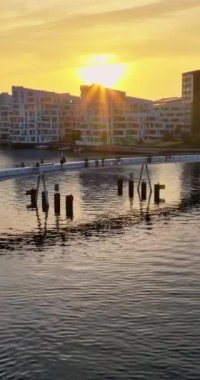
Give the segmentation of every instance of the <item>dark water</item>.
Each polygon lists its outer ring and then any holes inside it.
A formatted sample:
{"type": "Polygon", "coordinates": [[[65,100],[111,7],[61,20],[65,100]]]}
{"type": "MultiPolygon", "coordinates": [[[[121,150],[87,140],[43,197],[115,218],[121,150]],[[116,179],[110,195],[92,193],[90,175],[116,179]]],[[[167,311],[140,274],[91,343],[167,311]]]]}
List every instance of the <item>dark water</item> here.
{"type": "MultiPolygon", "coordinates": [[[[0,227],[0,379],[36,380],[95,379],[200,379],[200,308],[199,301],[200,279],[199,275],[200,265],[200,166],[196,164],[163,164],[150,167],[152,183],[159,182],[167,187],[161,192],[166,203],[154,204],[153,196],[141,204],[135,187],[134,201],[130,202],[127,195],[127,180],[124,185],[124,196],[117,197],[116,181],[117,173],[112,170],[86,173],[57,174],[48,176],[46,180],[49,193],[50,207],[48,215],[42,213],[40,201],[38,211],[27,210],[28,198],[24,192],[36,183],[36,178],[17,179],[1,182],[0,227]],[[61,216],[55,217],[53,207],[54,183],[59,183],[61,192],[61,216]],[[74,194],[74,220],[67,219],[65,215],[65,194],[74,194]]],[[[58,152],[13,151],[1,151],[1,166],[8,166],[21,160],[34,161],[41,158],[51,161],[59,158],[58,152]]],[[[124,177],[133,170],[136,183],[139,176],[139,168],[127,168],[124,177]]]]}

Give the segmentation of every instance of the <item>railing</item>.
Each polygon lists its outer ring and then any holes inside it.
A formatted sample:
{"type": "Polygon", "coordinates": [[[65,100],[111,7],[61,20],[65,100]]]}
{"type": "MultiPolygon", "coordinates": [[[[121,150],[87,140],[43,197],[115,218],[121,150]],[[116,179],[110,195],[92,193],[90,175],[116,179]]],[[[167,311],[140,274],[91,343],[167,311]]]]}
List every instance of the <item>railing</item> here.
{"type": "Polygon", "coordinates": [[[74,171],[94,169],[96,170],[108,168],[115,168],[115,169],[126,166],[141,165],[145,163],[150,164],[170,163],[195,162],[200,162],[200,154],[196,155],[173,155],[141,157],[130,157],[114,159],[112,158],[102,160],[98,160],[98,167],[96,160],[88,160],[88,168],[85,164],[85,161],[81,161],[67,162],[62,164],[58,163],[48,163],[22,167],[17,167],[4,169],[0,169],[0,180],[4,180],[10,178],[21,176],[26,176],[42,174],[53,172],[62,171],[74,171]]]}

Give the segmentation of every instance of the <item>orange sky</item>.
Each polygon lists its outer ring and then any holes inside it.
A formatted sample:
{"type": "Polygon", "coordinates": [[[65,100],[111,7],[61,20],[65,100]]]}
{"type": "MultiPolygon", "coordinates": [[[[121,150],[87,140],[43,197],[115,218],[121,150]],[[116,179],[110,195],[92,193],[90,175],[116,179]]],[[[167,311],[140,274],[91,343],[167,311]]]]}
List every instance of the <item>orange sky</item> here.
{"type": "Polygon", "coordinates": [[[123,90],[129,95],[153,99],[170,96],[179,96],[181,92],[181,72],[200,69],[200,0],[162,0],[158,1],[148,0],[78,0],[7,0],[0,3],[0,69],[1,73],[0,92],[5,91],[10,92],[11,85],[21,85],[32,88],[50,90],[60,92],[68,92],[79,96],[81,80],[78,74],[79,68],[84,66],[90,57],[101,56],[111,56],[114,63],[120,63],[124,65],[126,73],[119,83],[112,87],[123,90]]]}

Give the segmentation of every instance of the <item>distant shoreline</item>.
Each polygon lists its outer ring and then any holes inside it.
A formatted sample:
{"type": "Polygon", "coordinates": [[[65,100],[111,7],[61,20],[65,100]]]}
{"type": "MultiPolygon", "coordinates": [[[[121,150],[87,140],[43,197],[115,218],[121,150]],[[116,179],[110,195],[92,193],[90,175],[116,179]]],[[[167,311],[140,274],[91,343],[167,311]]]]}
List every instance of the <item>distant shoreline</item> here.
{"type": "MultiPolygon", "coordinates": [[[[120,156],[129,155],[133,156],[138,155],[147,155],[180,154],[200,154],[200,148],[181,147],[174,147],[169,145],[167,146],[161,146],[155,147],[144,144],[140,146],[113,146],[109,145],[99,146],[78,146],[78,145],[71,149],[69,149],[65,146],[50,146],[43,149],[48,150],[64,152],[67,156],[68,153],[78,155],[84,155],[89,154],[96,155],[94,154],[109,155],[122,155],[120,156]]],[[[27,150],[31,149],[38,150],[36,147],[30,146],[24,146],[16,147],[2,144],[0,147],[4,149],[15,150],[27,150]]],[[[41,151],[43,150],[41,146],[41,151]]]]}

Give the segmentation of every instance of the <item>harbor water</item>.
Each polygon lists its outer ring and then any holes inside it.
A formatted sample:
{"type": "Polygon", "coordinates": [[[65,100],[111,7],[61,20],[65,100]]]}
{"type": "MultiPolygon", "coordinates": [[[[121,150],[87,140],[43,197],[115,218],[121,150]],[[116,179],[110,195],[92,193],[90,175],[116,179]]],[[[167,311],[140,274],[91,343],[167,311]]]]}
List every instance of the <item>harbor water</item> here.
{"type": "MultiPolygon", "coordinates": [[[[195,380],[200,378],[200,179],[200,164],[166,164],[148,165],[152,184],[159,183],[166,186],[161,191],[162,203],[154,203],[154,194],[147,191],[147,199],[142,202],[137,191],[140,167],[136,167],[84,170],[80,172],[49,174],[46,178],[50,206],[47,214],[42,211],[40,192],[37,211],[27,208],[31,198],[25,192],[36,185],[37,177],[17,178],[0,182],[1,189],[0,212],[0,379],[5,380],[93,380],[166,379],[195,380]],[[55,183],[60,185],[61,201],[61,211],[59,216],[54,214],[53,200],[55,183]],[[65,196],[73,193],[74,201],[74,219],[66,218],[65,196]],[[128,198],[128,177],[132,171],[135,184],[133,201],[128,198]],[[124,179],[123,196],[117,196],[117,180],[120,174],[124,179]]],[[[10,167],[20,162],[31,163],[42,159],[46,162],[59,161],[59,152],[28,150],[21,151],[1,150],[0,155],[0,167],[10,167]]],[[[81,158],[68,154],[67,161],[81,158]]]]}

